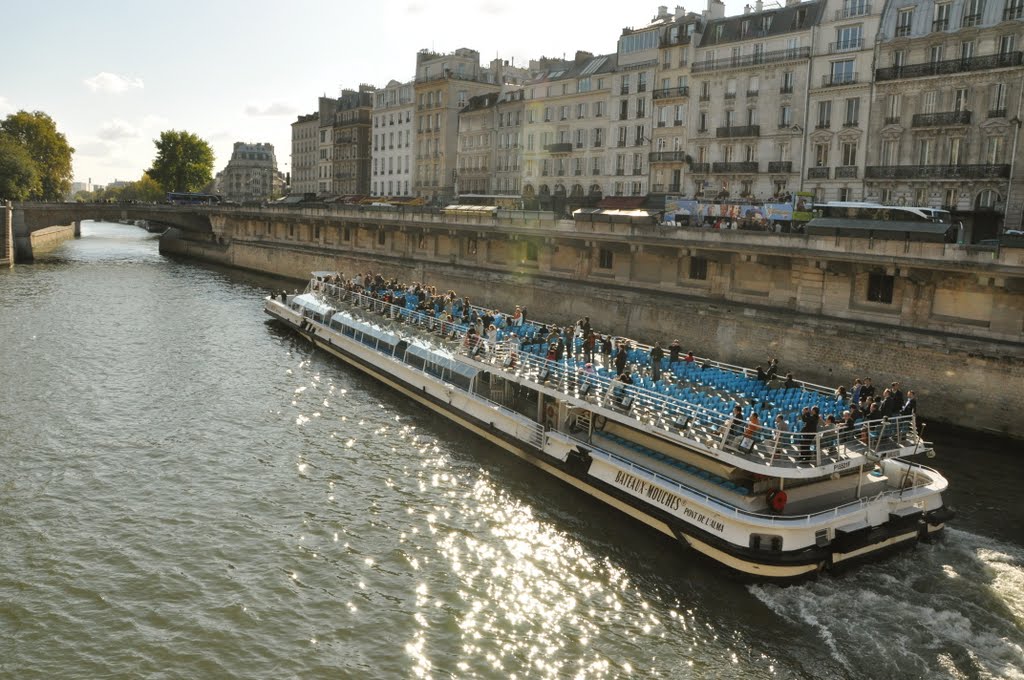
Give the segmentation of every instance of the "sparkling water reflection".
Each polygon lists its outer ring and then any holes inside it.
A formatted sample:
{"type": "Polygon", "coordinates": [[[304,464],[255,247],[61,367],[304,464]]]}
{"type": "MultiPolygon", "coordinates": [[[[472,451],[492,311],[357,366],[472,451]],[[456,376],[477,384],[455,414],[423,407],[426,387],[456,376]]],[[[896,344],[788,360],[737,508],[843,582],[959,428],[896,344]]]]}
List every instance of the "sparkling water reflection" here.
{"type": "MultiPolygon", "coordinates": [[[[792,588],[740,585],[659,535],[399,397],[265,320],[259,301],[262,290],[287,283],[159,257],[154,238],[134,226],[86,224],[83,237],[32,266],[0,272],[0,341],[5,350],[0,372],[0,540],[0,677],[434,678],[905,678],[1022,678],[1024,566],[1020,544],[999,533],[991,511],[971,510],[981,534],[959,522],[945,541],[847,574],[792,588]]],[[[1007,464],[997,447],[972,452],[973,463],[1007,464]]],[[[957,466],[956,453],[942,448],[944,469],[957,466]]],[[[992,486],[957,491],[971,500],[992,486]]],[[[1002,513],[1019,522],[1024,511],[1010,507],[1002,513]]]]}

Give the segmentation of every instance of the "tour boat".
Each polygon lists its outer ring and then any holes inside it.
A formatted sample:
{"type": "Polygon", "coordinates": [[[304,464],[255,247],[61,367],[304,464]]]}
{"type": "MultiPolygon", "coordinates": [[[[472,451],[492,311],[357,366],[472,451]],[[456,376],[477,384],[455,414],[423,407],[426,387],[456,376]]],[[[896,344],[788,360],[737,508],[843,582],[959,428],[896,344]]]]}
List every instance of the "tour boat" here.
{"type": "MultiPolygon", "coordinates": [[[[949,483],[939,472],[908,459],[916,455],[935,456],[913,415],[876,419],[847,430],[823,430],[809,435],[772,428],[777,416],[794,425],[803,407],[817,405],[825,416],[836,403],[833,391],[805,383],[792,387],[756,379],[748,370],[704,359],[671,363],[664,359],[659,381],[639,367],[628,386],[603,367],[577,360],[572,349],[559,362],[547,359],[547,343],[522,347],[517,341],[532,329],[523,327],[514,339],[507,327],[497,341],[451,339],[465,328],[415,309],[415,304],[399,305],[331,283],[333,277],[317,271],[303,294],[269,296],[264,310],[324,350],[485,439],[736,572],[763,581],[790,581],[833,570],[932,538],[953,515],[941,496],[949,483]],[[762,425],[752,427],[747,419],[751,410],[759,412],[762,425]],[[742,421],[731,416],[738,404],[744,413],[742,421]]],[[[637,365],[650,360],[643,347],[629,350],[637,365]]]]}

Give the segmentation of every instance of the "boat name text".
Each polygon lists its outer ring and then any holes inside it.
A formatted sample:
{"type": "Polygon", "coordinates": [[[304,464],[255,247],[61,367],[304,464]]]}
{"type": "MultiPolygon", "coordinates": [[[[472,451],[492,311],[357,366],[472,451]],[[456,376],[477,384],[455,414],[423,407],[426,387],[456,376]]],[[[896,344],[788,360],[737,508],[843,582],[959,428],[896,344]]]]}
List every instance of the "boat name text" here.
{"type": "Polygon", "coordinates": [[[680,498],[674,494],[654,485],[648,483],[630,474],[620,470],[616,472],[614,483],[641,496],[645,496],[652,501],[674,511],[678,511],[683,504],[680,498]]]}
{"type": "Polygon", "coordinates": [[[706,526],[720,533],[724,532],[725,527],[724,523],[719,520],[704,514],[689,507],[683,508],[683,515],[692,521],[706,526]]]}

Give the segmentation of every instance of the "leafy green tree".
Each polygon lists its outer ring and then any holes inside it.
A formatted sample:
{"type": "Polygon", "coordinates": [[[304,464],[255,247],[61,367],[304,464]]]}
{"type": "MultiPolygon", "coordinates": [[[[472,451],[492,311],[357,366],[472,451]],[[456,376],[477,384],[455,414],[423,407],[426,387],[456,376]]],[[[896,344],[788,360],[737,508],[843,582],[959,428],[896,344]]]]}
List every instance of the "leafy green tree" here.
{"type": "Polygon", "coordinates": [[[25,200],[35,192],[39,192],[41,186],[36,166],[27,150],[15,140],[4,134],[0,134],[0,199],[17,200],[25,200]]]}
{"type": "Polygon", "coordinates": [[[147,175],[158,183],[166,192],[196,192],[211,181],[214,164],[214,154],[208,143],[194,134],[184,131],[169,130],[162,132],[159,139],[154,141],[158,151],[152,167],[146,171],[147,175]]]}
{"type": "Polygon", "coordinates": [[[0,132],[20,144],[34,163],[39,183],[30,191],[28,198],[39,200],[62,200],[70,188],[73,175],[72,168],[72,156],[74,149],[69,145],[65,136],[57,130],[55,122],[45,113],[38,111],[32,112],[20,111],[6,117],[0,124],[0,132]]]}

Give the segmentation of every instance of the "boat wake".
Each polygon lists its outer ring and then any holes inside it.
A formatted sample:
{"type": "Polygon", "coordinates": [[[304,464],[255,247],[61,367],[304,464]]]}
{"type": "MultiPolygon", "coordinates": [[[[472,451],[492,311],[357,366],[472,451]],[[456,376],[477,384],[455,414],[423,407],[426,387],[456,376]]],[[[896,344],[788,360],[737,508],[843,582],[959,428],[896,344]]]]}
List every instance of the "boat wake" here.
{"type": "Polygon", "coordinates": [[[833,578],[823,578],[805,585],[786,588],[768,585],[750,586],[751,593],[774,611],[798,626],[809,626],[829,649],[834,659],[855,678],[919,677],[924,678],[1024,678],[1024,548],[971,533],[947,529],[943,539],[881,562],[867,565],[833,578]]]}

